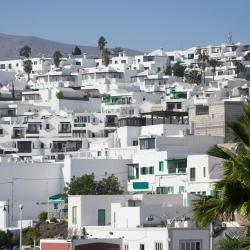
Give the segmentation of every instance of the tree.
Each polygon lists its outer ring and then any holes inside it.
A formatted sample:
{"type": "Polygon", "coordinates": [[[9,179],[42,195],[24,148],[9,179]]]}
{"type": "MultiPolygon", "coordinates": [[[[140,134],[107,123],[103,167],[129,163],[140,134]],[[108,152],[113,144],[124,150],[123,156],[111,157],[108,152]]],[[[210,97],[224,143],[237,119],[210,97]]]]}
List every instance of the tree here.
{"type": "Polygon", "coordinates": [[[119,53],[123,52],[123,48],[119,47],[117,47],[113,49],[112,52],[113,56],[119,56],[119,53]]]}
{"type": "Polygon", "coordinates": [[[110,194],[108,195],[117,194],[121,194],[123,193],[123,189],[122,191],[120,184],[118,180],[118,178],[113,175],[110,176],[106,178],[103,178],[102,180],[98,182],[97,187],[97,193],[101,195],[102,194],[110,194]]]}
{"type": "Polygon", "coordinates": [[[224,237],[226,238],[221,239],[216,246],[216,250],[241,250],[240,241],[236,239],[232,239],[228,237],[224,237]]]}
{"type": "Polygon", "coordinates": [[[236,68],[235,67],[235,72],[237,75],[238,78],[242,72],[243,74],[246,70],[246,68],[244,64],[238,61],[236,61],[235,60],[234,65],[236,68]]]}
{"type": "Polygon", "coordinates": [[[216,67],[220,66],[220,62],[218,60],[214,59],[210,59],[209,61],[209,65],[212,67],[213,79],[214,80],[215,73],[216,71],[216,67]]]}
{"type": "Polygon", "coordinates": [[[104,65],[107,67],[109,65],[110,57],[110,51],[106,48],[104,48],[103,53],[103,57],[104,65]]]}
{"type": "Polygon", "coordinates": [[[168,66],[167,67],[164,73],[166,74],[164,75],[168,75],[171,76],[172,74],[172,67],[170,65],[168,66]]]}
{"type": "MultiPolygon", "coordinates": [[[[238,120],[227,123],[227,126],[233,130],[237,144],[236,148],[226,148],[222,146],[216,146],[209,150],[208,154],[223,159],[223,167],[224,173],[222,179],[215,183],[214,191],[216,195],[204,196],[194,201],[193,206],[194,218],[196,222],[200,227],[204,227],[216,220],[229,219],[235,212],[249,219],[250,217],[250,139],[250,102],[243,107],[242,116],[238,120]]],[[[243,241],[246,246],[250,247],[250,237],[247,233],[243,241]]]]}
{"type": "Polygon", "coordinates": [[[109,62],[109,58],[111,53],[110,52],[106,47],[107,42],[105,38],[102,36],[101,36],[98,41],[98,47],[101,53],[102,59],[106,67],[107,65],[108,67],[109,62]]]}
{"type": "Polygon", "coordinates": [[[64,95],[62,91],[60,91],[56,93],[56,97],[59,99],[63,99],[64,97],[64,95]]]}
{"type": "Polygon", "coordinates": [[[118,180],[118,178],[113,175],[107,177],[99,181],[96,181],[95,178],[94,174],[90,174],[92,175],[84,175],[80,177],[74,178],[72,178],[71,182],[66,184],[65,191],[65,196],[72,195],[92,195],[117,194],[121,194],[124,192],[123,191],[118,180]]]}
{"type": "Polygon", "coordinates": [[[12,243],[12,238],[13,236],[11,232],[7,230],[7,232],[0,230],[0,248],[10,248],[12,243]]]}
{"type": "Polygon", "coordinates": [[[38,218],[40,222],[45,222],[47,220],[48,216],[48,212],[44,211],[43,211],[38,214],[38,218]]]}
{"type": "Polygon", "coordinates": [[[196,70],[191,70],[186,76],[187,82],[191,84],[200,84],[201,82],[201,76],[200,72],[199,72],[196,70]]]}
{"type": "Polygon", "coordinates": [[[24,242],[26,242],[26,244],[33,245],[34,240],[36,240],[40,235],[39,229],[37,228],[29,227],[24,229],[23,230],[24,242]]]}
{"type": "Polygon", "coordinates": [[[62,57],[62,55],[60,51],[55,51],[53,55],[53,59],[55,67],[58,68],[62,57]]]}
{"type": "Polygon", "coordinates": [[[180,62],[175,63],[172,67],[172,68],[174,76],[180,77],[184,77],[185,67],[180,64],[180,62]]]}
{"type": "Polygon", "coordinates": [[[73,177],[70,183],[67,183],[65,190],[66,195],[91,195],[96,194],[96,190],[97,184],[95,180],[94,174],[90,174],[92,175],[84,175],[80,177],[74,178],[73,177]]]}
{"type": "Polygon", "coordinates": [[[72,55],[82,55],[82,53],[81,49],[77,46],[76,45],[73,52],[72,50],[72,55]]]}
{"type": "Polygon", "coordinates": [[[250,52],[249,52],[244,56],[244,60],[249,61],[250,61],[250,52]]]}
{"type": "Polygon", "coordinates": [[[107,43],[106,39],[102,36],[98,39],[98,47],[101,53],[103,53],[104,48],[105,48],[107,43]]]}
{"type": "Polygon", "coordinates": [[[198,58],[197,62],[198,66],[202,69],[203,81],[204,86],[205,84],[205,70],[209,60],[209,56],[207,54],[206,50],[197,49],[196,52],[197,55],[198,53],[198,58]]]}
{"type": "Polygon", "coordinates": [[[32,71],[32,64],[33,64],[31,60],[27,59],[28,60],[24,60],[23,63],[23,68],[26,73],[27,73],[28,77],[28,82],[30,79],[30,74],[32,71]]]}
{"type": "Polygon", "coordinates": [[[19,50],[19,55],[25,57],[25,58],[29,58],[31,53],[31,48],[28,46],[26,45],[19,50]]]}

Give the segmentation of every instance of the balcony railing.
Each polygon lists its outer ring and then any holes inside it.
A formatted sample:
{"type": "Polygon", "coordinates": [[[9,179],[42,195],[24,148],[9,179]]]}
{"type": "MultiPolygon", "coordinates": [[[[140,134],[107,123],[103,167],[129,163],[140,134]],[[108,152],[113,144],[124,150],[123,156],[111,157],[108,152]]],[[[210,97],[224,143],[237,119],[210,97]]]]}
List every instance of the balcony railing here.
{"type": "Polygon", "coordinates": [[[186,174],[186,168],[168,168],[168,174],[186,174]]]}
{"type": "Polygon", "coordinates": [[[26,132],[26,134],[39,134],[39,130],[37,129],[27,129],[26,132]]]}
{"type": "Polygon", "coordinates": [[[72,132],[71,129],[61,129],[57,132],[60,133],[71,133],[72,132]]]}
{"type": "Polygon", "coordinates": [[[12,134],[11,138],[13,139],[24,138],[24,134],[12,134]]]}

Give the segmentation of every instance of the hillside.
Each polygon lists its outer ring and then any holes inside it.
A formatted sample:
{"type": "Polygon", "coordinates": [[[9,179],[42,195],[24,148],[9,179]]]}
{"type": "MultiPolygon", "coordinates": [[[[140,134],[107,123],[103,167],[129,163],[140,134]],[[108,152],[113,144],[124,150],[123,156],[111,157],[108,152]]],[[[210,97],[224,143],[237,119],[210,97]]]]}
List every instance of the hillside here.
{"type": "MultiPolygon", "coordinates": [[[[75,44],[68,44],[52,41],[44,39],[37,37],[25,36],[21,36],[9,35],[0,33],[0,59],[8,59],[15,58],[19,56],[19,49],[25,45],[29,45],[32,49],[32,57],[36,56],[43,55],[51,56],[56,50],[60,50],[63,54],[67,54],[71,53],[75,46],[75,44]]],[[[99,49],[94,46],[88,46],[80,45],[76,44],[81,48],[82,52],[86,53],[88,56],[95,57],[99,55],[99,49]]],[[[130,49],[124,48],[127,54],[132,56],[137,54],[141,54],[141,52],[130,49]]]]}

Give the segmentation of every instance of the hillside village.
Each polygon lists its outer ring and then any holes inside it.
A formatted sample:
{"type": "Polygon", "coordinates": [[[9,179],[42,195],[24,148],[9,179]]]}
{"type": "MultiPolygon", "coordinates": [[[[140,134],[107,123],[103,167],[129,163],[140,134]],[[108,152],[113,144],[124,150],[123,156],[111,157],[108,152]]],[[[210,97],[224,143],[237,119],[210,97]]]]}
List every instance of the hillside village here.
{"type": "Polygon", "coordinates": [[[0,229],[18,233],[20,229],[35,228],[39,214],[46,213],[46,223],[67,223],[67,235],[50,235],[38,241],[34,236],[34,242],[43,250],[56,249],[149,250],[210,250],[224,236],[236,239],[242,237],[245,226],[250,224],[247,219],[236,213],[230,218],[219,220],[200,229],[194,216],[193,204],[198,198],[216,196],[215,183],[223,177],[223,159],[208,152],[215,146],[229,150],[234,150],[236,146],[235,134],[227,123],[241,118],[244,107],[249,101],[250,77],[250,44],[234,43],[229,39],[227,43],[220,45],[211,45],[175,51],[166,51],[161,49],[134,56],[128,56],[122,49],[108,50],[106,38],[100,37],[98,42],[101,58],[91,58],[76,46],[71,55],[64,55],[57,51],[50,57],[32,57],[32,49],[28,45],[21,48],[19,59],[0,60],[0,229]],[[73,184],[86,182],[84,188],[73,184]]]}

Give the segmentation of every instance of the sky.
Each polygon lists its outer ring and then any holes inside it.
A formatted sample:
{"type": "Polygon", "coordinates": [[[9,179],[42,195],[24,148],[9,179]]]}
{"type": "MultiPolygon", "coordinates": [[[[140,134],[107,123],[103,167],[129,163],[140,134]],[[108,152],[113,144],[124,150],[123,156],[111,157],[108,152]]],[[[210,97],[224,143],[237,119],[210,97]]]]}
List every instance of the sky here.
{"type": "Polygon", "coordinates": [[[211,44],[219,44],[227,42],[227,32],[233,32],[233,42],[250,43],[250,0],[239,0],[235,1],[231,0],[21,0],[3,0],[0,4],[0,33],[16,35],[22,35],[35,36],[51,40],[79,45],[97,45],[98,38],[102,35],[106,38],[108,47],[124,47],[144,51],[148,51],[160,48],[167,50],[182,49],[188,48],[194,46],[201,46],[211,44]]]}

